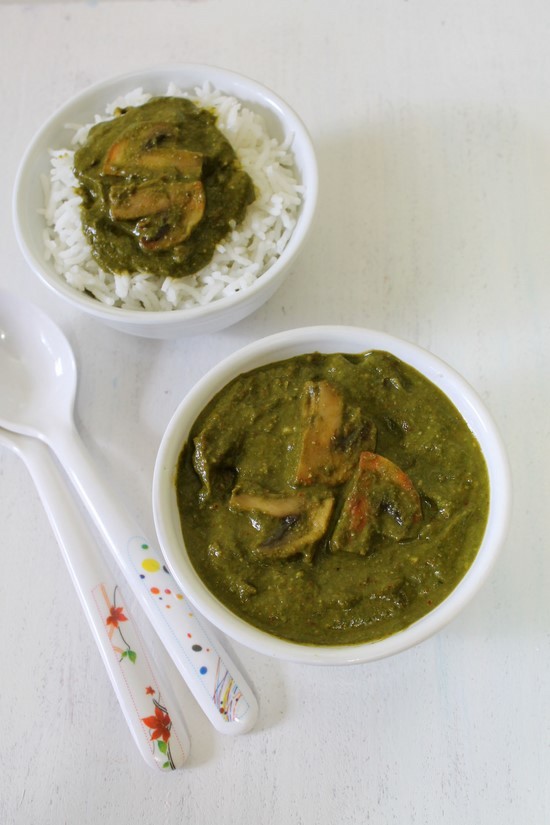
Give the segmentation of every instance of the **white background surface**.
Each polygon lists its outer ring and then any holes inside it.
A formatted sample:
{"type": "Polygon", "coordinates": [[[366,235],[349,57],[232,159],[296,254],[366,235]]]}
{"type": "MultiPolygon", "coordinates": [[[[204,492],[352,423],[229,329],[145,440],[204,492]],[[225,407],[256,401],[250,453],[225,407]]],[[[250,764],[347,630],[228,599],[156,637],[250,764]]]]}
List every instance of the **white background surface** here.
{"type": "Polygon", "coordinates": [[[78,823],[312,823],[463,823],[543,825],[550,821],[549,616],[550,388],[548,358],[550,343],[550,7],[546,0],[343,0],[337,3],[288,0],[198,0],[194,2],[102,2],[0,3],[0,82],[2,109],[0,168],[0,284],[35,301],[60,324],[73,345],[80,368],[77,424],[93,455],[118,486],[146,531],[153,531],[149,494],[155,455],[164,428],[181,397],[220,357],[260,336],[295,326],[335,322],[379,328],[416,342],[451,363],[475,386],[496,418],[509,451],[515,491],[510,534],[498,564],[480,595],[445,631],[407,653],[371,665],[326,669],[284,664],[234,645],[232,649],[253,682],[262,708],[254,733],[234,740],[215,734],[184,687],[179,689],[193,746],[186,769],[170,776],[153,773],[143,763],[128,732],[30,478],[18,458],[0,450],[1,575],[0,580],[0,823],[23,825],[78,823]],[[130,338],[76,315],[47,291],[25,265],[12,230],[11,195],[16,168],[25,146],[44,119],[67,98],[110,74],[173,61],[211,62],[247,74],[273,88],[303,116],[317,148],[322,186],[317,220],[306,250],[283,288],[255,316],[215,336],[165,343],[130,338]]]}

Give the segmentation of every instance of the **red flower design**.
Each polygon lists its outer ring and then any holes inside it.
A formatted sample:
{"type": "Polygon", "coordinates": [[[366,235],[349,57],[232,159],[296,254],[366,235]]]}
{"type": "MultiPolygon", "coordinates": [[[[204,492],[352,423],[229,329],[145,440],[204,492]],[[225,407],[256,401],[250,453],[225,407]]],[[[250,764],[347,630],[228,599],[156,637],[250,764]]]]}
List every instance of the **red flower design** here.
{"type": "Polygon", "coordinates": [[[119,621],[120,622],[128,621],[127,617],[123,614],[123,608],[111,606],[110,611],[110,615],[107,617],[106,622],[107,625],[112,625],[116,628],[118,628],[119,621]]]}
{"type": "Polygon", "coordinates": [[[145,691],[147,695],[153,695],[155,694],[155,690],[150,686],[148,686],[145,691]]]}
{"type": "Polygon", "coordinates": [[[155,716],[153,716],[142,718],[142,720],[146,726],[152,729],[151,739],[154,740],[162,738],[165,743],[169,741],[171,722],[169,715],[161,710],[160,708],[156,707],[155,710],[155,716]]]}

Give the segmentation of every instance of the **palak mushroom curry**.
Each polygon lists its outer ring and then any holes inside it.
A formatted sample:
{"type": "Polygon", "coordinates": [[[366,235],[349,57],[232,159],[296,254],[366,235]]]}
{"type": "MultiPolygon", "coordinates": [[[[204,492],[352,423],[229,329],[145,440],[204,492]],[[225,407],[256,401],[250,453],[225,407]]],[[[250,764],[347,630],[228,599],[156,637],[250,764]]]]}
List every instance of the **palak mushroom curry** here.
{"type": "Polygon", "coordinates": [[[181,453],[176,483],[183,535],[191,562],[212,593],[236,614],[265,631],[295,642],[328,645],[358,643],[383,638],[408,626],[439,604],[455,587],[471,565],[481,542],[488,514],[489,492],[487,469],[477,441],[451,401],[419,372],[387,353],[374,351],[356,355],[314,353],[273,363],[237,377],[213,399],[198,418],[181,453]]]}
{"type": "Polygon", "coordinates": [[[119,274],[141,272],[179,277],[196,272],[209,263],[217,245],[232,227],[242,221],[247,207],[255,198],[254,186],[250,177],[241,167],[232,147],[216,126],[216,116],[186,99],[175,97],[158,97],[140,106],[119,110],[113,119],[93,126],[84,145],[75,153],[74,169],[82,199],[81,214],[83,229],[97,263],[104,271],[119,274]]]}

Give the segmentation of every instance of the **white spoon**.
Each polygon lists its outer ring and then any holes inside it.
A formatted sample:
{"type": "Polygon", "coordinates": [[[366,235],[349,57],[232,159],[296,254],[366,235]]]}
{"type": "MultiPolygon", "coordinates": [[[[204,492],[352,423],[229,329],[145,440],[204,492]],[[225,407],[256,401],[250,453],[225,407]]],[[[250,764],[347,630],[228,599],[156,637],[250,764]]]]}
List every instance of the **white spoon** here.
{"type": "Polygon", "coordinates": [[[182,767],[189,753],[190,745],[186,730],[172,701],[166,702],[171,690],[165,688],[164,678],[157,673],[122,593],[105,562],[93,544],[90,533],[47,446],[40,441],[0,429],[0,444],[14,451],[25,463],[33,479],[58,542],[94,637],[134,740],[147,764],[160,770],[174,770],[182,767]]]}
{"type": "Polygon", "coordinates": [[[42,439],[52,448],[70,478],[151,622],[202,709],[220,733],[235,734],[249,731],[256,722],[258,711],[256,699],[238,669],[204,622],[190,605],[165,565],[162,555],[142,534],[141,530],[123,510],[114,493],[99,476],[74,425],[73,412],[77,380],[75,360],[69,344],[59,328],[34,305],[8,292],[0,291],[0,427],[42,439]]]}

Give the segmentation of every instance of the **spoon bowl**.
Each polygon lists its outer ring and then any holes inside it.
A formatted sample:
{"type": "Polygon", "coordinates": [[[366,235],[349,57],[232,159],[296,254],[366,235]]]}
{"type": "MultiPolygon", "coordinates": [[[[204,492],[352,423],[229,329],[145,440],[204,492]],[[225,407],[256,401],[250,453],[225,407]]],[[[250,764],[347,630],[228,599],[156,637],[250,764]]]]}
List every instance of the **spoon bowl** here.
{"type": "Polygon", "coordinates": [[[0,400],[0,423],[9,429],[46,440],[44,429],[49,421],[58,416],[65,417],[72,414],[76,392],[77,378],[76,366],[73,353],[64,335],[51,319],[27,301],[4,290],[0,290],[0,385],[2,389],[0,400]]]}

